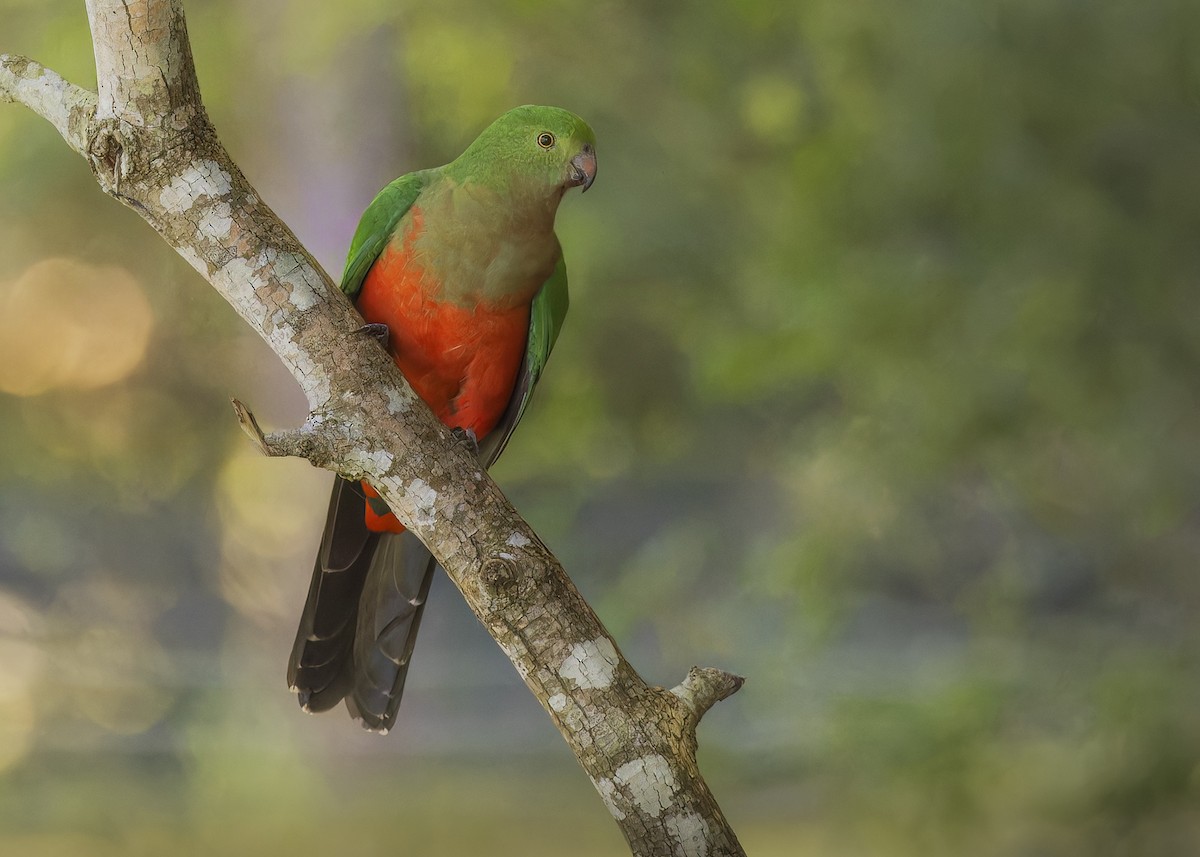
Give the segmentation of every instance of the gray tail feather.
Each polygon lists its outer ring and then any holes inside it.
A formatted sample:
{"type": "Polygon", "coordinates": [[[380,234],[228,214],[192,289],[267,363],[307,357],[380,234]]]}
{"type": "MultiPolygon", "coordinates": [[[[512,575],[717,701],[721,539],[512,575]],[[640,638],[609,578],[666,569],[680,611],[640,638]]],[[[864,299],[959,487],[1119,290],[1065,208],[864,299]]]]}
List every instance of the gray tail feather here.
{"type": "Polygon", "coordinates": [[[407,532],[382,536],[367,575],[360,602],[353,652],[354,670],[353,691],[346,697],[347,706],[353,716],[361,719],[365,728],[387,732],[395,722],[420,622],[437,563],[417,537],[407,532]]]}
{"type": "Polygon", "coordinates": [[[420,541],[410,533],[380,534],[368,531],[364,523],[365,502],[359,484],[336,478],[327,521],[288,668],[288,685],[298,693],[301,706],[310,712],[329,710],[345,697],[349,712],[371,730],[386,731],[394,724],[419,624],[436,563],[420,541]]]}

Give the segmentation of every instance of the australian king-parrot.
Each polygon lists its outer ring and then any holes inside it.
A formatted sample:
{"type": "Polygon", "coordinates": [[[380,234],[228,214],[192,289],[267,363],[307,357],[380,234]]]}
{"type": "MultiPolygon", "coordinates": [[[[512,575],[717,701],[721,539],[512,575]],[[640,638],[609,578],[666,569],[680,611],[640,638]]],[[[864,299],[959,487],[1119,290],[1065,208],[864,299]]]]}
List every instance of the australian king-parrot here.
{"type": "MultiPolygon", "coordinates": [[[[501,115],[452,163],[402,176],[385,187],[366,210],[353,237],[340,286],[376,331],[386,332],[387,348],[411,385],[443,423],[476,440],[482,464],[488,467],[500,454],[523,413],[557,337],[568,307],[567,274],[553,219],[567,189],[592,185],[596,172],[595,136],[589,125],[573,113],[554,107],[522,106],[501,115]]],[[[289,666],[288,681],[306,711],[324,711],[345,699],[348,711],[368,729],[386,732],[395,722],[415,639],[436,563],[424,545],[395,517],[369,484],[337,479],[289,666]]]]}

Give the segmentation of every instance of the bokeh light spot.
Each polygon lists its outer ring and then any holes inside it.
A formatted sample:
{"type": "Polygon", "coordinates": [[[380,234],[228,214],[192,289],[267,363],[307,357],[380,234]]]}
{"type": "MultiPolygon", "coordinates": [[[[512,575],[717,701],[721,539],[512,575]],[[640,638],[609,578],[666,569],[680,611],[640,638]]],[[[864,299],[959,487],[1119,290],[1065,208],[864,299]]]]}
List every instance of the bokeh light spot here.
{"type": "Polygon", "coordinates": [[[218,487],[217,502],[223,528],[220,591],[225,600],[242,614],[267,624],[293,615],[297,568],[308,565],[322,525],[323,507],[315,500],[327,490],[329,475],[309,467],[285,468],[278,461],[245,452],[230,459],[222,470],[218,487]]]}
{"type": "Polygon", "coordinates": [[[35,720],[32,699],[28,694],[0,697],[0,771],[4,771],[22,759],[30,748],[35,720]]]}
{"type": "Polygon", "coordinates": [[[163,684],[171,670],[169,659],[161,646],[147,634],[137,630],[98,625],[87,629],[75,643],[77,669],[71,689],[74,695],[73,706],[94,723],[114,733],[130,735],[144,732],[160,720],[174,701],[174,691],[163,684]]]}
{"type": "Polygon", "coordinates": [[[742,95],[741,110],[743,121],[750,130],[763,139],[772,142],[783,142],[794,136],[799,125],[804,101],[803,91],[793,82],[778,76],[761,76],[753,79],[745,85],[742,95]]]}
{"type": "Polygon", "coordinates": [[[16,280],[0,288],[0,391],[26,396],[40,394],[56,388],[91,389],[111,384],[129,375],[143,359],[154,323],[153,313],[141,287],[131,273],[122,267],[94,265],[63,258],[48,258],[28,267],[16,280]]]}
{"type": "Polygon", "coordinates": [[[32,696],[34,683],[44,661],[44,655],[34,635],[37,616],[28,605],[6,592],[0,591],[0,772],[18,762],[30,748],[36,720],[32,696]]]}

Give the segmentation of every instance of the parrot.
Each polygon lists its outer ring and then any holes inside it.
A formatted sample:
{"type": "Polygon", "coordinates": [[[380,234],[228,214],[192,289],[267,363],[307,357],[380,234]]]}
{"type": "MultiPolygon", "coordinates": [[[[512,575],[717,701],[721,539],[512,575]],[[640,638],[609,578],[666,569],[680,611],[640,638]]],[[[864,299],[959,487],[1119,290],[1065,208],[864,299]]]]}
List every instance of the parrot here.
{"type": "MultiPolygon", "coordinates": [[[[596,140],[592,128],[574,113],[555,107],[524,105],[500,115],[451,163],[406,174],[384,187],[366,209],[353,236],[340,285],[367,323],[362,329],[379,337],[415,392],[444,424],[475,449],[484,468],[496,461],[524,413],[560,331],[568,308],[567,268],[553,222],[564,194],[574,186],[586,191],[597,175],[596,140]]],[[[288,665],[287,682],[306,712],[327,711],[344,700],[349,713],[368,731],[386,733],[394,726],[422,614],[437,563],[421,541],[406,529],[366,480],[358,482],[336,476],[308,593],[288,665]]]]}

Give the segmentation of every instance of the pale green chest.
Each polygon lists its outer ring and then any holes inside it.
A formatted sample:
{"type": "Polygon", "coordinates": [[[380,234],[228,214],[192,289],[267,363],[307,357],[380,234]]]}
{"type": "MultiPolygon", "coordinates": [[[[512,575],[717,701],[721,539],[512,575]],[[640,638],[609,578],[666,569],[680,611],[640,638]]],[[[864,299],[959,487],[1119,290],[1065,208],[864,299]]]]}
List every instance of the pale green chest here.
{"type": "Polygon", "coordinates": [[[411,259],[423,272],[428,287],[439,292],[431,297],[464,305],[512,306],[529,302],[551,275],[561,252],[553,227],[553,211],[512,204],[487,191],[448,186],[422,196],[400,222],[394,240],[402,241],[411,259]]]}

